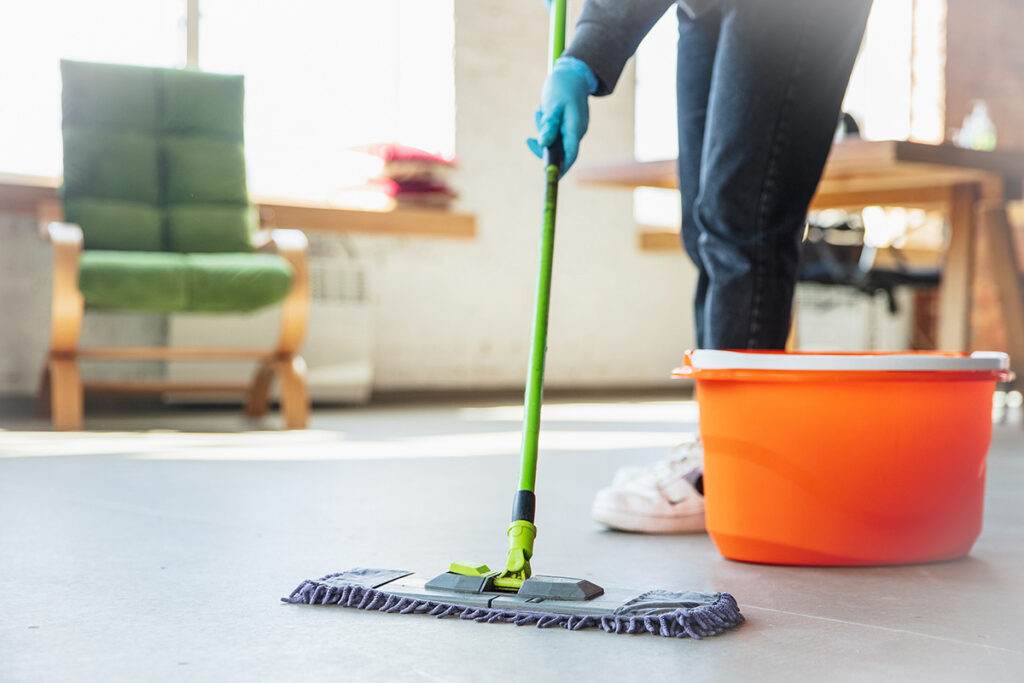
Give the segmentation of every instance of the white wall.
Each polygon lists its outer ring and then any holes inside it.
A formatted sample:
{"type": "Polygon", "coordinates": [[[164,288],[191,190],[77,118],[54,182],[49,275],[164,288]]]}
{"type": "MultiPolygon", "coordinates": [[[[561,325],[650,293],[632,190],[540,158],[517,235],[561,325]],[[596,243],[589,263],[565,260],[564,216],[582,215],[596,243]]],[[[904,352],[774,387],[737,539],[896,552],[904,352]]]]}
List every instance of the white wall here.
{"type": "MultiPolygon", "coordinates": [[[[460,168],[452,180],[462,196],[459,208],[477,215],[479,237],[469,242],[360,238],[357,245],[370,256],[377,309],[377,388],[518,386],[525,378],[544,181],[539,161],[527,152],[524,140],[533,133],[532,119],[546,71],[547,22],[541,1],[455,0],[456,149],[460,168]]],[[[572,172],[561,182],[547,372],[549,386],[661,384],[693,338],[691,316],[692,268],[681,254],[642,253],[638,250],[630,191],[585,188],[574,181],[572,172]]],[[[633,156],[633,72],[631,63],[614,96],[593,101],[591,124],[578,164],[633,156]]]]}
{"type": "MultiPolygon", "coordinates": [[[[533,133],[532,118],[546,70],[547,23],[541,0],[455,0],[456,150],[460,166],[452,181],[462,195],[458,209],[477,214],[478,237],[465,241],[358,236],[354,241],[367,263],[376,307],[376,389],[518,387],[525,379],[543,193],[542,165],[527,151],[524,140],[533,133]]],[[[558,219],[547,377],[549,386],[661,385],[693,339],[691,308],[693,269],[681,254],[639,252],[630,191],[586,188],[576,183],[571,172],[562,183],[558,219]]],[[[0,301],[5,302],[0,330],[0,391],[25,391],[32,386],[46,338],[49,268],[46,252],[28,222],[0,219],[0,301]]],[[[593,102],[591,126],[578,164],[633,156],[633,70],[630,64],[615,95],[593,102]]],[[[157,317],[148,326],[132,319],[129,343],[145,343],[164,326],[157,317]]]]}

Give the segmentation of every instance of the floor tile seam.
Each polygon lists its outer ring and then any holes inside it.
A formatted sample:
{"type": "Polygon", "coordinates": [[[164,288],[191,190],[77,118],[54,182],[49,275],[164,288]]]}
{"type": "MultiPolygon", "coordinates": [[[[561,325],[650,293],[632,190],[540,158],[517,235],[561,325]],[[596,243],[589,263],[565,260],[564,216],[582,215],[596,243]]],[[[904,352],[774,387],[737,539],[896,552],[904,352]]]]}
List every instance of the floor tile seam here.
{"type": "Polygon", "coordinates": [[[750,609],[782,614],[835,623],[872,629],[905,635],[916,636],[938,641],[988,649],[1015,654],[1024,654],[1024,650],[1007,648],[983,643],[978,643],[905,629],[893,628],[880,625],[809,614],[753,605],[743,602],[740,609],[745,611],[750,609]]]}

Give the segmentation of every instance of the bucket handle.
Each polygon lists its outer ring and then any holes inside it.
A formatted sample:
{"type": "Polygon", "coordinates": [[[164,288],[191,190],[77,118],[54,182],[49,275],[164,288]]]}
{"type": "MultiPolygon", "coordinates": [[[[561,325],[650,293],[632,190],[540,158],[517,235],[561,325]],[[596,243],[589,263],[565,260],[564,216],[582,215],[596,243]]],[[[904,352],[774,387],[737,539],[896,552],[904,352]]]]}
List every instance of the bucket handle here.
{"type": "Polygon", "coordinates": [[[681,365],[673,370],[671,374],[671,378],[690,378],[695,376],[695,370],[692,361],[692,356],[693,350],[687,350],[684,354],[681,365]]]}

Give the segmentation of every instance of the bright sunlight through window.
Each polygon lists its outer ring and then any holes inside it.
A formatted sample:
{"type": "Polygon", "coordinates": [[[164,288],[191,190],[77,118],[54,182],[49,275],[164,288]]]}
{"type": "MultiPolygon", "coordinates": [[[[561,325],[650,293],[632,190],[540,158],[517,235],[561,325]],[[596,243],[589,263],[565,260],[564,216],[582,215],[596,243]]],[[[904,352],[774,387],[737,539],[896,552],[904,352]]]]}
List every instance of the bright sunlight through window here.
{"type": "Polygon", "coordinates": [[[62,165],[60,83],[59,61],[63,58],[88,61],[127,63],[151,66],[180,67],[185,64],[185,2],[122,0],[33,0],[29,2],[5,2],[0,27],[0,90],[4,95],[0,107],[0,172],[54,177],[60,175],[62,165]]]}
{"type": "MultiPolygon", "coordinates": [[[[914,35],[914,0],[887,0],[873,5],[864,40],[844,102],[844,109],[854,114],[866,139],[906,139],[911,136],[911,59],[914,35]]],[[[638,160],[675,158],[678,152],[676,124],[675,82],[677,29],[677,17],[674,8],[666,13],[642,43],[637,53],[636,78],[635,154],[638,160]]],[[[678,227],[681,219],[678,195],[675,191],[641,187],[635,191],[634,213],[639,224],[678,227]]],[[[941,140],[941,95],[933,85],[926,94],[930,98],[920,106],[917,115],[922,122],[917,136],[934,143],[941,140]]],[[[929,15],[936,13],[934,0],[928,0],[917,5],[930,11],[927,19],[937,27],[941,24],[929,15]]],[[[934,61],[941,45],[926,45],[917,47],[934,61]]],[[[941,69],[941,63],[926,65],[929,72],[941,69]]]]}
{"type": "Polygon", "coordinates": [[[452,0],[262,0],[253,4],[233,0],[200,0],[199,66],[205,70],[246,75],[246,143],[250,190],[255,194],[324,199],[337,189],[362,182],[363,169],[345,154],[352,147],[370,143],[395,141],[449,156],[454,150],[454,84],[453,61],[454,25],[452,0]]]}
{"type": "MultiPolygon", "coordinates": [[[[246,150],[252,194],[323,200],[339,188],[360,182],[362,170],[347,150],[358,145],[394,141],[450,156],[454,150],[453,0],[199,0],[199,68],[212,71],[246,75],[246,150]]],[[[61,171],[60,96],[60,58],[183,68],[186,54],[186,0],[34,0],[5,7],[0,40],[0,89],[5,95],[0,112],[0,172],[56,177],[61,171]]]]}

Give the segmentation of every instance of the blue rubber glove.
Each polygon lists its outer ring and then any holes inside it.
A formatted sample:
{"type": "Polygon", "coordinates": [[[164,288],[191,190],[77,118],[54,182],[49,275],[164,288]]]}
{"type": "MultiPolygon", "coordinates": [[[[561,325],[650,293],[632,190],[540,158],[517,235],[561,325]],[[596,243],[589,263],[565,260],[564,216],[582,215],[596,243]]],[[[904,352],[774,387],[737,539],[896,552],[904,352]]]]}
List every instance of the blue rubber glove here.
{"type": "Polygon", "coordinates": [[[542,157],[543,148],[553,145],[560,136],[564,153],[561,174],[565,175],[577,157],[580,142],[587,130],[589,121],[588,95],[596,91],[599,84],[597,77],[585,63],[575,58],[562,56],[558,59],[543,85],[540,108],[535,115],[535,122],[539,136],[527,140],[528,146],[538,158],[542,157]]]}

